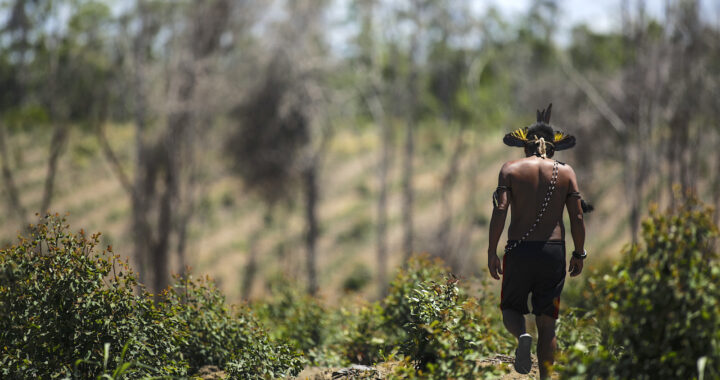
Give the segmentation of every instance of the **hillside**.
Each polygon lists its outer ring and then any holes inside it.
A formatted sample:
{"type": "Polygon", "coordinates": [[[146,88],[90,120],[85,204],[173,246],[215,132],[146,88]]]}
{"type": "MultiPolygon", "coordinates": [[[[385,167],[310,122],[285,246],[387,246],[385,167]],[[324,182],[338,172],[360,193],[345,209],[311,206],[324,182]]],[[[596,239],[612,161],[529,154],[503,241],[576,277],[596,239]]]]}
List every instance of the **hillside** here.
{"type": "MultiPolygon", "coordinates": [[[[202,157],[203,177],[199,186],[198,208],[190,226],[188,260],[194,272],[211,275],[232,302],[239,301],[242,275],[251,248],[257,251],[258,271],[252,289],[252,298],[262,297],[268,280],[279,275],[304,282],[304,264],[302,204],[277,207],[268,226],[264,226],[266,209],[259,200],[243,191],[242,182],[231,174],[221,151],[208,149],[202,157]]],[[[369,126],[355,133],[344,131],[334,136],[323,164],[320,182],[322,186],[319,213],[321,232],[318,247],[320,291],[324,298],[331,300],[341,295],[343,282],[353,274],[360,279],[375,272],[374,220],[377,184],[375,166],[380,152],[376,130],[369,126]]],[[[129,200],[111,171],[93,134],[74,129],[61,159],[52,210],[68,216],[72,228],[103,232],[102,243],[113,245],[120,254],[130,256],[132,247],[128,232],[129,200]]],[[[487,226],[491,210],[490,197],[502,162],[519,156],[520,152],[504,147],[499,134],[480,135],[474,132],[465,132],[466,152],[460,163],[458,179],[451,192],[453,239],[467,242],[457,256],[463,275],[484,275],[487,226]]],[[[440,190],[454,143],[454,132],[446,135],[422,129],[418,133],[415,186],[416,192],[415,214],[416,248],[417,252],[433,252],[441,213],[440,190]]],[[[614,255],[628,239],[625,215],[610,211],[621,196],[621,174],[618,166],[602,172],[602,178],[591,180],[585,171],[577,171],[587,198],[595,202],[596,211],[587,218],[588,248],[596,257],[614,255]]],[[[42,193],[49,135],[40,129],[10,135],[11,162],[24,205],[29,210],[38,207],[42,193]]],[[[390,176],[388,239],[391,265],[396,266],[401,259],[400,182],[399,146],[393,157],[390,176]]],[[[133,128],[129,125],[114,125],[108,128],[108,137],[127,171],[132,169],[133,128]]],[[[5,213],[0,216],[0,236],[4,245],[10,242],[19,230],[19,222],[5,213]]],[[[367,285],[360,294],[371,298],[377,293],[373,285],[367,285]]],[[[562,152],[557,157],[572,164],[572,157],[562,152]]],[[[223,136],[212,136],[210,143],[218,142],[223,136]]],[[[601,260],[588,261],[588,270],[601,260]]]]}

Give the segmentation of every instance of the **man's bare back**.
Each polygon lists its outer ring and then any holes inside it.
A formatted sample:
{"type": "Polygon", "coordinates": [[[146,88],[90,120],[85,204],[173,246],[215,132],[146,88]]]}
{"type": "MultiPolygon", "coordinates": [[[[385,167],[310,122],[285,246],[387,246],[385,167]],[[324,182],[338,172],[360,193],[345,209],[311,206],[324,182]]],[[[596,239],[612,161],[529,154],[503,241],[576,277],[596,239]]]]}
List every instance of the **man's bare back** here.
{"type": "MultiPolygon", "coordinates": [[[[524,158],[505,163],[500,172],[498,182],[497,205],[494,209],[490,225],[488,257],[488,264],[492,277],[498,279],[502,271],[496,249],[505,224],[507,209],[512,208],[511,221],[508,231],[508,240],[519,240],[533,225],[550,183],[554,160],[531,155],[524,158]]],[[[566,206],[569,216],[573,241],[576,248],[581,250],[584,245],[585,233],[583,214],[575,172],[569,164],[559,164],[558,169],[558,177],[557,184],[544,215],[534,230],[525,240],[530,241],[564,240],[563,212],[566,206]]],[[[576,276],[582,271],[583,261],[572,259],[570,265],[570,276],[576,276]]]]}
{"type": "MultiPolygon", "coordinates": [[[[507,199],[511,207],[511,220],[508,232],[508,240],[519,240],[522,236],[533,224],[551,181],[554,160],[532,156],[508,162],[502,167],[499,178],[499,186],[508,186],[509,190],[500,195],[500,204],[505,202],[503,198],[507,199]]],[[[533,241],[564,240],[565,234],[563,220],[563,211],[569,194],[578,192],[576,177],[572,167],[561,163],[558,167],[558,175],[557,184],[542,219],[526,240],[533,241]]]]}

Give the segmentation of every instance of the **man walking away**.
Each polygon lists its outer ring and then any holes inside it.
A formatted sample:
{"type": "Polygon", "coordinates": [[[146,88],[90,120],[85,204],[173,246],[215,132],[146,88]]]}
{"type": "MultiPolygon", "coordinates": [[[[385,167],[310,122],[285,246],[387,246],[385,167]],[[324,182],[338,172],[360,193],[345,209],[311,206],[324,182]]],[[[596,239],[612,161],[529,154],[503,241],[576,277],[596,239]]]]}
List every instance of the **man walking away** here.
{"type": "Polygon", "coordinates": [[[556,347],[555,324],[558,314],[560,298],[566,274],[565,241],[565,228],[563,222],[563,210],[567,207],[574,247],[568,270],[571,276],[578,276],[583,270],[585,230],[582,203],[574,170],[568,165],[552,159],[554,152],[574,147],[575,137],[556,130],[549,124],[552,104],[545,110],[537,112],[537,122],[528,127],[522,128],[506,135],[502,141],[509,146],[524,148],[526,157],[505,163],[500,171],[497,189],[493,195],[494,207],[489,229],[488,268],[492,277],[499,280],[502,274],[501,306],[505,328],[518,339],[514,365],[517,372],[525,374],[531,370],[530,351],[533,337],[526,333],[524,314],[530,313],[527,301],[531,293],[532,314],[535,314],[538,334],[537,351],[541,378],[548,378],[549,366],[553,364],[556,347]],[[511,218],[502,266],[496,251],[505,223],[508,208],[511,208],[511,218]]]}

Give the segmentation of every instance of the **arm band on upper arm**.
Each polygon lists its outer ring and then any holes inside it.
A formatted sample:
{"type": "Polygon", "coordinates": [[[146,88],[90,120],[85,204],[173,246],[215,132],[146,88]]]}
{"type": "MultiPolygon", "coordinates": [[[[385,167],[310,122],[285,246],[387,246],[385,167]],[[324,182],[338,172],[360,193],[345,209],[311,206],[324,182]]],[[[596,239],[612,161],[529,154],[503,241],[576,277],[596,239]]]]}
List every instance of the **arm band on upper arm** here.
{"type": "Polygon", "coordinates": [[[498,186],[495,192],[493,192],[493,208],[497,208],[499,204],[499,195],[501,191],[510,191],[512,187],[508,186],[498,186]]]}
{"type": "Polygon", "coordinates": [[[573,197],[581,198],[581,196],[579,192],[575,191],[576,192],[569,192],[567,195],[568,198],[573,197]]]}

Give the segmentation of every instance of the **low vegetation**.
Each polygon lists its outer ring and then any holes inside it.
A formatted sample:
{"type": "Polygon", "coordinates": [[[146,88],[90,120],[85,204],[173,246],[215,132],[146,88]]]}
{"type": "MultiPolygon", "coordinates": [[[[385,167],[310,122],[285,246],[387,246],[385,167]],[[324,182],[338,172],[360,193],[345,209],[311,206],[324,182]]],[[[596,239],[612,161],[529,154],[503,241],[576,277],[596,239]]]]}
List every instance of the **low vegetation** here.
{"type": "Polygon", "coordinates": [[[591,278],[587,295],[595,310],[594,314],[585,315],[583,327],[570,326],[566,335],[567,354],[564,361],[563,374],[569,378],[657,379],[662,378],[720,378],[720,267],[715,246],[718,230],[712,221],[713,211],[692,198],[681,205],[664,213],[653,210],[650,217],[643,224],[643,245],[630,247],[610,272],[591,278]]]}
{"type": "MultiPolygon", "coordinates": [[[[421,257],[412,259],[396,274],[385,297],[377,302],[357,301],[330,306],[283,281],[273,283],[271,297],[248,306],[230,307],[210,280],[176,277],[173,285],[155,296],[146,292],[131,269],[108,249],[98,251],[98,235],[72,234],[64,219],[50,215],[40,225],[32,226],[18,244],[0,253],[0,378],[188,378],[205,365],[216,365],[230,378],[274,378],[297,375],[304,366],[336,367],[354,364],[374,365],[384,362],[394,362],[389,378],[493,378],[504,368],[481,365],[484,358],[512,352],[513,342],[503,331],[496,298],[481,284],[455,277],[437,260],[421,257]]],[[[561,354],[556,368],[563,378],[717,378],[720,359],[720,270],[714,245],[718,230],[712,222],[712,211],[692,199],[665,213],[655,210],[643,225],[644,244],[628,248],[621,261],[610,270],[589,275],[576,307],[564,312],[557,327],[561,354]]]]}
{"type": "Polygon", "coordinates": [[[277,377],[299,372],[303,361],[287,344],[271,340],[247,308],[232,309],[225,305],[224,298],[208,280],[177,279],[175,285],[156,297],[144,291],[130,268],[108,249],[98,252],[97,247],[99,235],[88,236],[82,231],[76,234],[70,232],[65,220],[51,215],[38,225],[31,226],[28,238],[21,238],[17,245],[0,252],[0,378],[93,378],[113,374],[122,378],[163,377],[187,377],[204,364],[214,364],[228,369],[240,378],[251,376],[277,377]]]}

